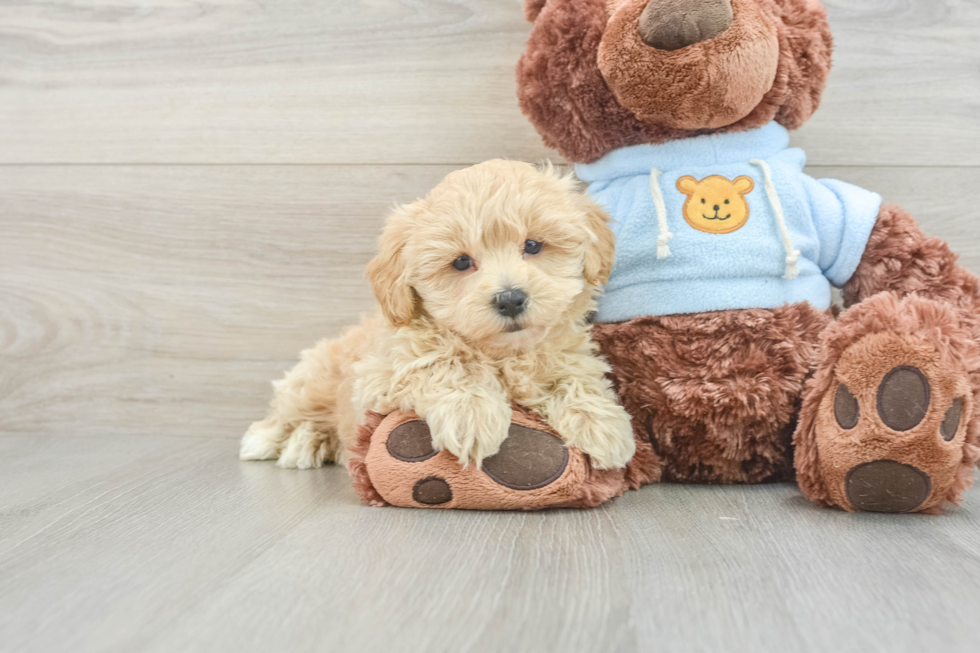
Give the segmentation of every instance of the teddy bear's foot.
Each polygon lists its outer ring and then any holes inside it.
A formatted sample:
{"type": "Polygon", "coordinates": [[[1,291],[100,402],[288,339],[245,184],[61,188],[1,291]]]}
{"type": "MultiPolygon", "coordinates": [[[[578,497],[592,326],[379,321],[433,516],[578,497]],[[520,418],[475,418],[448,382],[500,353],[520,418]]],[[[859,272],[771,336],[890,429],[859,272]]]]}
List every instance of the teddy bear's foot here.
{"type": "Polygon", "coordinates": [[[797,442],[797,465],[801,487],[810,498],[851,511],[896,512],[936,512],[945,501],[957,502],[972,479],[972,467],[978,456],[974,390],[969,370],[976,369],[974,345],[958,325],[954,313],[938,303],[912,296],[903,300],[883,294],[853,308],[830,329],[824,344],[827,357],[806,397],[797,442]]]}
{"type": "Polygon", "coordinates": [[[398,412],[387,416],[371,415],[361,431],[348,468],[358,493],[372,505],[431,508],[530,510],[554,507],[592,507],[623,493],[629,482],[625,469],[602,471],[593,469],[586,455],[576,448],[567,446],[539,417],[516,408],[509,434],[498,453],[484,460],[482,466],[470,465],[464,468],[450,452],[433,450],[428,425],[412,412],[398,412]]]}

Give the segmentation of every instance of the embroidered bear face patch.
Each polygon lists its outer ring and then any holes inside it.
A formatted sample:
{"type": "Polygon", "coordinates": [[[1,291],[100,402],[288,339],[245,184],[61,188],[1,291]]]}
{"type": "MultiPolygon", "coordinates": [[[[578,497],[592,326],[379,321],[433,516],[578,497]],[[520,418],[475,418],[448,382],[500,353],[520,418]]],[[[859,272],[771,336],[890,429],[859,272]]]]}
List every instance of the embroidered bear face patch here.
{"type": "Polygon", "coordinates": [[[725,234],[733,232],[743,227],[749,218],[750,210],[747,200],[743,197],[754,189],[754,182],[750,177],[740,176],[733,181],[718,175],[712,175],[699,181],[690,176],[680,178],[677,183],[677,189],[688,197],[683,208],[684,217],[688,224],[699,231],[716,234],[725,234]]]}

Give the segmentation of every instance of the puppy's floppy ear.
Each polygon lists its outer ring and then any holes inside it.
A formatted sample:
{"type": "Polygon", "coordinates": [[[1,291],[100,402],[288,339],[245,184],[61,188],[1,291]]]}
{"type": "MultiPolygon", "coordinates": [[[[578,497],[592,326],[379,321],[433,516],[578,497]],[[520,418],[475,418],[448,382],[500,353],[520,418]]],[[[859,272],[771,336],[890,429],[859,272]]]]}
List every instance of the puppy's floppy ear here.
{"type": "Polygon", "coordinates": [[[379,252],[368,264],[365,274],[371,285],[374,294],[386,319],[394,326],[404,326],[410,323],[414,315],[415,303],[415,293],[408,280],[404,250],[416,213],[419,209],[418,202],[411,205],[396,207],[387,220],[379,242],[379,252]]]}
{"type": "Polygon", "coordinates": [[[589,233],[585,256],[584,269],[584,275],[588,284],[595,286],[602,286],[607,283],[613,267],[615,256],[615,237],[608,223],[611,219],[605,211],[585,194],[579,194],[579,204],[586,216],[586,226],[589,233]]]}
{"type": "Polygon", "coordinates": [[[524,11],[526,20],[533,23],[543,9],[548,0],[525,0],[524,7],[524,11]]]}

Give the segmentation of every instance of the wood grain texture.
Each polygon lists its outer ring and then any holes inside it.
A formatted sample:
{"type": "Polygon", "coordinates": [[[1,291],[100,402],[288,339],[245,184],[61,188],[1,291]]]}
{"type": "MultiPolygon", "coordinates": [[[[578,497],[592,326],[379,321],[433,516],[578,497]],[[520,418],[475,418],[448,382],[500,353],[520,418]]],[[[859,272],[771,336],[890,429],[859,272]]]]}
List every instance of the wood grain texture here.
{"type": "Polygon", "coordinates": [[[595,510],[518,514],[377,509],[360,506],[343,470],[334,467],[302,472],[279,470],[270,463],[239,463],[232,441],[155,437],[139,439],[10,436],[0,441],[0,650],[22,653],[70,651],[363,651],[376,652],[489,651],[586,653],[650,651],[975,651],[974,617],[980,605],[980,503],[974,500],[940,518],[845,513],[812,507],[791,484],[741,488],[650,486],[595,510]]]}
{"type": "Polygon", "coordinates": [[[450,168],[167,167],[13,168],[0,175],[0,213],[4,236],[0,242],[0,368],[0,430],[85,434],[104,433],[232,436],[260,414],[270,392],[268,382],[292,364],[300,349],[352,322],[375,306],[361,272],[374,251],[385,213],[395,200],[410,201],[436,183],[450,168]]]}
{"type": "MultiPolygon", "coordinates": [[[[517,108],[513,71],[529,32],[518,0],[383,0],[311,2],[307,0],[199,0],[195,2],[95,2],[14,0],[0,5],[0,162],[11,163],[472,163],[499,156],[533,160],[551,156],[517,108]]],[[[799,135],[812,163],[826,165],[980,165],[980,132],[974,123],[980,104],[980,4],[972,0],[828,0],[826,4],[836,39],[836,67],[821,111],[799,135]]]]}
{"type": "MultiPolygon", "coordinates": [[[[242,166],[232,167],[134,166],[58,167],[4,167],[0,180],[0,364],[0,431],[87,435],[154,435],[237,438],[251,420],[259,418],[270,395],[268,383],[293,363],[299,351],[375,309],[362,269],[372,255],[385,213],[393,203],[419,197],[453,168],[446,166],[242,166]]],[[[816,176],[836,176],[876,190],[913,211],[928,232],[948,239],[970,269],[980,272],[980,244],[973,221],[974,201],[962,189],[980,187],[980,169],[813,168],[807,171],[816,176]]]]}
{"type": "MultiPolygon", "coordinates": [[[[532,161],[552,156],[517,109],[513,72],[528,32],[519,0],[49,0],[0,2],[0,653],[119,651],[543,652],[748,651],[974,651],[980,595],[980,495],[973,489],[964,507],[939,518],[849,514],[814,508],[790,485],[741,488],[650,486],[594,511],[523,514],[421,511],[363,508],[340,468],[298,472],[236,460],[236,438],[263,411],[275,379],[302,349],[374,309],[362,273],[389,205],[422,195],[452,169],[500,155],[532,161]]],[[[970,269],[980,272],[980,239],[972,190],[980,186],[980,4],[975,0],[825,0],[837,40],[836,64],[821,112],[793,138],[810,156],[810,175],[843,178],[907,206],[929,233],[948,239],[970,269]]]]}

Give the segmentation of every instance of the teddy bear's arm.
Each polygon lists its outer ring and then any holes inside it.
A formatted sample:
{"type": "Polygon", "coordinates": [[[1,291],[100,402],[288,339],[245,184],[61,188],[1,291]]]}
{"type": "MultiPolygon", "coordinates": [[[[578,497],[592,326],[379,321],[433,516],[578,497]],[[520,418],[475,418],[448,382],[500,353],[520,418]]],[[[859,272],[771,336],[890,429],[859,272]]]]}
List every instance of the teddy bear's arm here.
{"type": "Polygon", "coordinates": [[[905,296],[914,292],[930,299],[947,302],[955,306],[967,320],[973,324],[975,334],[980,338],[980,280],[968,270],[956,263],[958,257],[942,239],[926,237],[914,219],[898,205],[882,205],[861,261],[855,272],[842,290],[845,306],[851,306],[881,292],[888,291],[905,296]]]}

